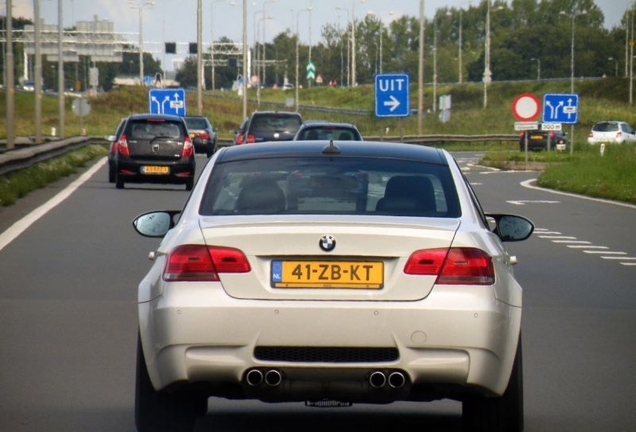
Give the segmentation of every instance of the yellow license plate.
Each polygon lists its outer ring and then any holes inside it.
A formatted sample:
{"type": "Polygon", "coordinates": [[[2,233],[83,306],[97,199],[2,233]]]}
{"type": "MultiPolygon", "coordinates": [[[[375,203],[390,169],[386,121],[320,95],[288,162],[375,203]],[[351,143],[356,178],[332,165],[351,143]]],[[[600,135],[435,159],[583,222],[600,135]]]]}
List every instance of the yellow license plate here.
{"type": "Polygon", "coordinates": [[[538,140],[544,139],[543,138],[543,136],[541,135],[535,135],[531,136],[531,139],[538,140]]]}
{"type": "Polygon", "coordinates": [[[142,166],[141,170],[143,174],[159,174],[161,175],[170,173],[169,167],[161,166],[142,166]]]}
{"type": "Polygon", "coordinates": [[[196,133],[189,133],[189,135],[191,138],[195,138],[196,137],[196,133]]]}
{"type": "Polygon", "coordinates": [[[271,285],[275,288],[320,288],[371,289],[383,289],[384,270],[382,261],[296,261],[276,260],[271,262],[271,285]]]}

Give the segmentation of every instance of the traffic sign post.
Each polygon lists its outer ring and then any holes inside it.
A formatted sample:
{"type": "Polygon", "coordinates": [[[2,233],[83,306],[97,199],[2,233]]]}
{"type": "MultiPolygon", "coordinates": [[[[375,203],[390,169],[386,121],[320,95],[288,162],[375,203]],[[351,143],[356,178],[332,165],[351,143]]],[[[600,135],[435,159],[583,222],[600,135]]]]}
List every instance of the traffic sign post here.
{"type": "Polygon", "coordinates": [[[181,116],[186,116],[186,97],[184,89],[149,89],[149,112],[153,114],[163,114],[181,116]]]}
{"type": "Polygon", "coordinates": [[[375,113],[376,117],[405,117],[410,115],[410,109],[409,78],[407,74],[377,74],[375,77],[375,113]]]}
{"type": "MultiPolygon", "coordinates": [[[[515,98],[512,105],[512,112],[514,116],[518,121],[515,125],[515,130],[521,130],[525,131],[537,129],[538,123],[535,121],[539,115],[540,109],[540,100],[536,95],[529,93],[522,93],[515,98]]],[[[528,158],[528,134],[527,131],[524,135],[524,143],[525,163],[527,166],[528,158]]]]}

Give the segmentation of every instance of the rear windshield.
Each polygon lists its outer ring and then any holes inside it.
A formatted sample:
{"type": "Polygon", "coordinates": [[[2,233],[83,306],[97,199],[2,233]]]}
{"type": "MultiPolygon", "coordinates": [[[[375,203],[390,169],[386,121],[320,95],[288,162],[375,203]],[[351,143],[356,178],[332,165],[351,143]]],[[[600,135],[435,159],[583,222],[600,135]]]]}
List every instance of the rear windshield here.
{"type": "Polygon", "coordinates": [[[362,140],[359,134],[355,129],[342,127],[328,126],[319,126],[315,127],[308,127],[304,128],[298,133],[297,140],[362,140]]]}
{"type": "Polygon", "coordinates": [[[232,161],[216,165],[208,181],[200,209],[201,215],[297,214],[392,215],[396,216],[459,217],[460,211],[457,194],[448,166],[401,160],[370,158],[322,158],[285,158],[232,161]]]}
{"type": "Polygon", "coordinates": [[[265,115],[258,115],[253,118],[250,127],[250,131],[255,132],[296,132],[300,127],[302,122],[300,117],[295,115],[273,114],[269,114],[265,115]]]}
{"type": "Polygon", "coordinates": [[[604,123],[599,123],[595,125],[594,125],[593,129],[596,131],[601,132],[611,132],[618,131],[619,129],[618,123],[606,122],[602,122],[604,123]]]}
{"type": "Polygon", "coordinates": [[[130,134],[130,139],[139,139],[172,138],[176,139],[182,137],[182,124],[176,121],[154,120],[150,121],[146,120],[133,120],[129,128],[130,134]]]}
{"type": "Polygon", "coordinates": [[[208,128],[207,123],[205,119],[199,118],[186,118],[185,120],[188,127],[188,128],[193,129],[198,129],[202,130],[208,128]]]}

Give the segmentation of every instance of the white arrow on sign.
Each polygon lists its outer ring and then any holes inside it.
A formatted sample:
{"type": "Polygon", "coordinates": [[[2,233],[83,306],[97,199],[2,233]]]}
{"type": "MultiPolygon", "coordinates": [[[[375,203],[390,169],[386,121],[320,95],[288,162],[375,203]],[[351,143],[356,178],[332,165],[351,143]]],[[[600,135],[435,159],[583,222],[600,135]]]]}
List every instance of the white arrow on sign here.
{"type": "Polygon", "coordinates": [[[388,106],[390,107],[390,111],[392,112],[399,107],[400,103],[400,101],[392,95],[390,97],[391,100],[389,101],[384,101],[383,104],[384,106],[388,106]]]}

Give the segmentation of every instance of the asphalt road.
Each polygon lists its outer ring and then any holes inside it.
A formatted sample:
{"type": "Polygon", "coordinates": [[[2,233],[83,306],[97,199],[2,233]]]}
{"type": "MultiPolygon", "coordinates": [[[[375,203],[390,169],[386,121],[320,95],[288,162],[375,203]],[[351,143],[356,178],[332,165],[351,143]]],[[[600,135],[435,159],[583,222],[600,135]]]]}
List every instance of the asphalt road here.
{"type": "MultiPolygon", "coordinates": [[[[29,195],[14,206],[0,211],[0,430],[15,432],[47,431],[54,432],[133,432],[134,380],[136,338],[136,285],[150,266],[147,255],[159,242],[134,234],[130,222],[139,213],[153,209],[180,209],[188,196],[182,186],[127,185],[123,191],[108,182],[104,164],[64,200],[31,222],[32,212],[80,177],[76,176],[29,195]]],[[[487,212],[513,212],[531,217],[538,231],[526,242],[509,244],[509,248],[518,258],[517,277],[524,288],[523,344],[524,348],[526,431],[547,432],[636,431],[636,379],[632,371],[636,361],[634,334],[636,327],[636,208],[588,200],[525,187],[521,183],[537,176],[532,172],[502,173],[474,165],[478,155],[463,153],[457,156],[487,212]]],[[[299,427],[337,431],[410,429],[461,432],[460,407],[456,402],[402,403],[384,406],[357,405],[351,408],[307,408],[300,404],[268,404],[212,398],[208,415],[199,420],[196,431],[297,431],[299,427]]]]}

